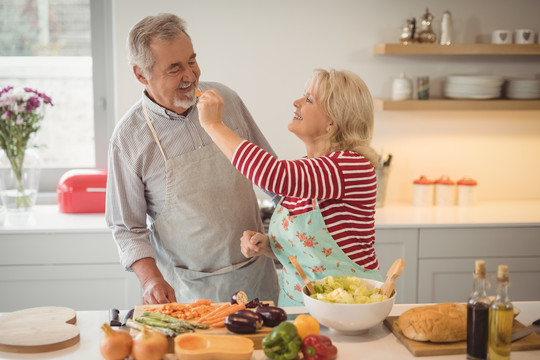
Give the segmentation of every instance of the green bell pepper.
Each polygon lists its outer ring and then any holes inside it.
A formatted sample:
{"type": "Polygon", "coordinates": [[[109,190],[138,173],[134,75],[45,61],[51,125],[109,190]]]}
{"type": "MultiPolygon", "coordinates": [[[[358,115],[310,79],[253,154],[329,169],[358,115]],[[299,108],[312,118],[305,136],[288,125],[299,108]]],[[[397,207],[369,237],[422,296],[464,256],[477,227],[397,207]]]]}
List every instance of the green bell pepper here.
{"type": "Polygon", "coordinates": [[[302,342],[300,335],[299,336],[296,326],[292,323],[287,321],[286,320],[273,328],[271,332],[262,340],[263,351],[268,358],[276,360],[291,360],[296,358],[301,348],[302,342]]]}

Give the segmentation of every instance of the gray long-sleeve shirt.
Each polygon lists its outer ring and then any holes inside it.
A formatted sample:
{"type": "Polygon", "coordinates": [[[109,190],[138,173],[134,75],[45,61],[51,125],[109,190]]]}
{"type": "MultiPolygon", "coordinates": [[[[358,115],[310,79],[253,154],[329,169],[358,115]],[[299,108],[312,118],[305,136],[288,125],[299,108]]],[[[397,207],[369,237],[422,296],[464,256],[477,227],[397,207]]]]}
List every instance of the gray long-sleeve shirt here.
{"type": "MultiPolygon", "coordinates": [[[[117,125],[109,144],[107,189],[105,218],[108,226],[112,231],[119,250],[121,264],[128,270],[134,262],[146,257],[156,257],[150,241],[150,230],[148,226],[156,219],[165,204],[166,184],[165,161],[153,137],[143,114],[142,103],[146,105],[150,117],[166,155],[169,159],[195,150],[213,142],[200,125],[196,105],[189,109],[186,116],[179,115],[162,107],[150,100],[144,92],[142,97],[124,116],[117,125]]],[[[225,102],[222,115],[223,122],[241,137],[275,154],[262,134],[242,101],[234,91],[219,83],[200,82],[199,89],[204,90],[215,88],[219,91],[225,102]]],[[[214,200],[219,204],[219,199],[214,200]]]]}

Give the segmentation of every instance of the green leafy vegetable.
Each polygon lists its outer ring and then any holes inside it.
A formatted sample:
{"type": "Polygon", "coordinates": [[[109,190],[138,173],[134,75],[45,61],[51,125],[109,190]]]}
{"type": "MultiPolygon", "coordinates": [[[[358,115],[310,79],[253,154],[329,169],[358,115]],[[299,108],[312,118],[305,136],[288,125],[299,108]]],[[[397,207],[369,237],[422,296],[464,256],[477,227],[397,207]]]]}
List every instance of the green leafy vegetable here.
{"type": "Polygon", "coordinates": [[[334,277],[330,276],[313,283],[316,293],[311,295],[311,297],[325,302],[333,303],[356,304],[361,304],[379,302],[386,300],[388,297],[381,294],[380,288],[372,288],[360,278],[351,276],[334,277]]]}

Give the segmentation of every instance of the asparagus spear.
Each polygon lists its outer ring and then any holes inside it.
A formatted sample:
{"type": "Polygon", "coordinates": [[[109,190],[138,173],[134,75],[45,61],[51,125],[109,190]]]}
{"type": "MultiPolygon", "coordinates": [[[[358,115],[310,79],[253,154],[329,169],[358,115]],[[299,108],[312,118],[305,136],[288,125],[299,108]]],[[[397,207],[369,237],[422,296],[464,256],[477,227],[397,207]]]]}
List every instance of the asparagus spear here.
{"type": "MultiPolygon", "coordinates": [[[[148,329],[149,329],[160,332],[169,337],[173,337],[177,335],[175,331],[171,329],[165,328],[157,327],[146,325],[148,329]]],[[[143,325],[142,324],[131,319],[126,320],[126,326],[137,330],[142,331],[143,327],[143,325]]]]}
{"type": "Polygon", "coordinates": [[[166,314],[150,312],[151,311],[144,311],[142,316],[162,321],[183,327],[194,329],[208,329],[209,327],[208,325],[182,320],[166,314]]]}

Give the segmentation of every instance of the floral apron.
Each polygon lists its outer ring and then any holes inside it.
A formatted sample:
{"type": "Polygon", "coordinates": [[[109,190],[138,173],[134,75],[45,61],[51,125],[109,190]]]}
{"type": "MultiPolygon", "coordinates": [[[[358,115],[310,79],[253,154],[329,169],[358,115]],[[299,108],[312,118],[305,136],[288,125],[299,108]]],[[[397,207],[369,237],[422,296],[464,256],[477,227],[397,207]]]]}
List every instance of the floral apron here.
{"type": "Polygon", "coordinates": [[[317,200],[313,200],[313,211],[297,215],[290,215],[288,209],[282,206],[280,201],[273,214],[270,222],[269,233],[270,243],[274,253],[283,266],[280,282],[280,289],[278,306],[303,306],[302,289],[305,284],[288,259],[289,255],[295,255],[299,263],[310,280],[314,281],[329,276],[353,276],[383,281],[379,270],[366,270],[350,259],[339,247],[328,231],[318,204],[317,200]]]}
{"type": "Polygon", "coordinates": [[[178,302],[190,302],[200,299],[210,299],[214,301],[229,301],[232,294],[239,290],[245,291],[250,299],[258,297],[262,300],[277,301],[278,283],[273,260],[264,256],[247,259],[241,253],[239,240],[245,229],[262,229],[262,224],[252,183],[236,170],[215,144],[203,146],[194,151],[172,158],[167,158],[144,106],[144,113],[155,140],[166,162],[166,200],[164,208],[152,225],[151,241],[156,253],[156,262],[166,281],[174,288],[178,302]]]}

